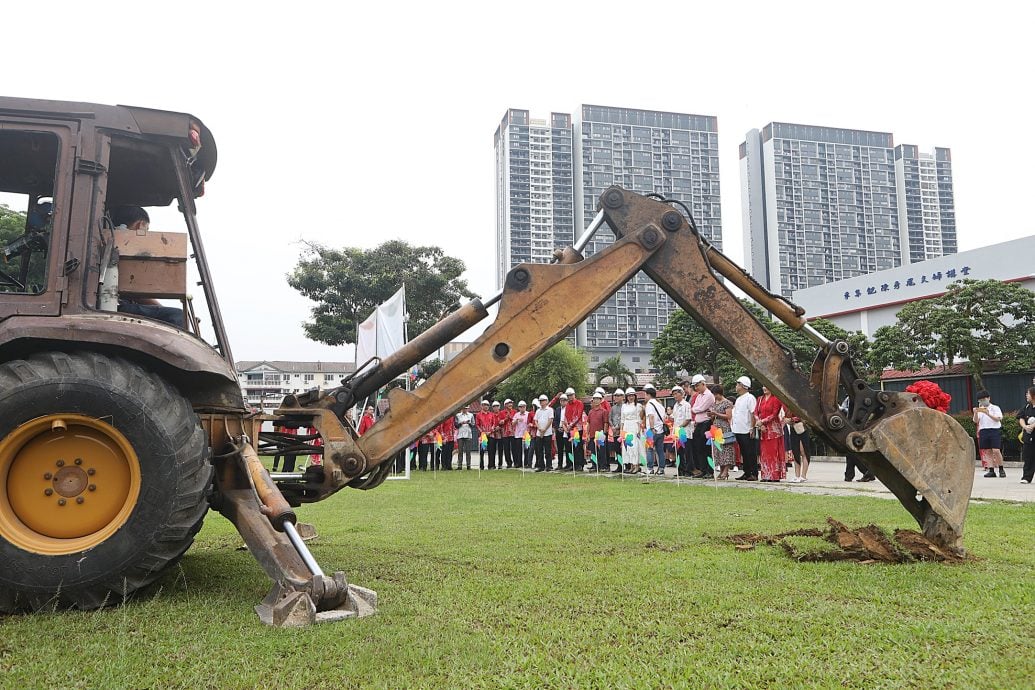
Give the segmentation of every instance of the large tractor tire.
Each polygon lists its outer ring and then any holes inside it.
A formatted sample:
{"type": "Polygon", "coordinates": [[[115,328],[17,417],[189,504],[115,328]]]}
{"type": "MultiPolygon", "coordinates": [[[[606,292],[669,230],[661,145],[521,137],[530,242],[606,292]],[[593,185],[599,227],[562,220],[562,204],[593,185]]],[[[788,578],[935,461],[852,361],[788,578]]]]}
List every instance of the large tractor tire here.
{"type": "Polygon", "coordinates": [[[205,435],[188,401],[160,377],[129,361],[94,353],[49,352],[0,364],[0,612],[75,607],[86,610],[120,602],[155,580],[188,549],[207,511],[213,474],[205,435]]]}

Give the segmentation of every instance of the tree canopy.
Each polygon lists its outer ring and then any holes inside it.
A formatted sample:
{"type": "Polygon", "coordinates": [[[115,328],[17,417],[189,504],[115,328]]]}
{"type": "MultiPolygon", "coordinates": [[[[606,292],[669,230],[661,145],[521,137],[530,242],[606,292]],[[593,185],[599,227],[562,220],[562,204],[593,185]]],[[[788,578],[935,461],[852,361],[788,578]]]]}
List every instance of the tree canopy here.
{"type": "Polygon", "coordinates": [[[951,284],[944,295],[907,304],[898,312],[896,325],[883,327],[875,333],[871,360],[874,366],[904,368],[951,366],[958,360],[967,359],[967,366],[978,386],[982,386],[981,374],[986,364],[995,361],[1000,371],[1021,371],[1035,366],[1035,295],[1019,283],[1006,283],[993,279],[980,281],[966,279],[951,284]]]}
{"type": "Polygon", "coordinates": [[[498,391],[498,399],[510,398],[515,401],[525,400],[531,405],[533,399],[542,393],[552,398],[556,393],[572,387],[580,397],[587,392],[588,363],[584,353],[574,348],[566,341],[561,341],[520,369],[500,384],[498,391]]]}
{"type": "Polygon", "coordinates": [[[444,254],[441,248],[433,246],[414,246],[399,240],[392,240],[372,249],[349,247],[337,249],[309,242],[295,269],[288,276],[288,284],[316,303],[311,312],[311,319],[303,324],[307,338],[333,345],[356,342],[357,326],[405,283],[406,289],[408,324],[408,337],[412,339],[433,325],[462,301],[475,296],[460,277],[465,269],[464,261],[444,254]]]}
{"type": "MultiPolygon", "coordinates": [[[[696,321],[681,309],[676,309],[670,317],[668,323],[653,343],[651,364],[663,372],[703,373],[724,384],[728,384],[744,373],[744,367],[696,321]]],[[[808,374],[819,349],[808,336],[768,317],[758,305],[748,300],[741,300],[742,305],[759,319],[763,326],[793,353],[798,370],[808,374]]],[[[853,358],[862,377],[873,378],[865,357],[870,344],[862,333],[849,333],[828,320],[816,319],[809,324],[829,339],[845,339],[852,348],[853,358]]]]}

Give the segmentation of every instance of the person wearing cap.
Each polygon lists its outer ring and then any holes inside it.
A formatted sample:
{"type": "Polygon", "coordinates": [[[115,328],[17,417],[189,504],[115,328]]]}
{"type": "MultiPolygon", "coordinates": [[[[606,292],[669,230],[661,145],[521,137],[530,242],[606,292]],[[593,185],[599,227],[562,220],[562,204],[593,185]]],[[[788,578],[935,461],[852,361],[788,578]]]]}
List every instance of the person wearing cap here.
{"type": "Polygon", "coordinates": [[[639,471],[640,459],[644,454],[643,440],[644,418],[643,406],[637,402],[637,392],[632,388],[628,388],[625,394],[625,401],[620,408],[621,422],[619,434],[621,457],[621,467],[625,472],[632,473],[639,471]],[[627,442],[631,433],[632,443],[627,442]]]}
{"type": "Polygon", "coordinates": [[[691,448],[692,428],[692,414],[690,402],[686,400],[685,391],[681,386],[674,386],[672,392],[675,402],[672,408],[673,425],[672,430],[676,439],[677,473],[681,476],[690,477],[693,468],[691,448]],[[685,429],[686,442],[680,441],[679,432],[680,428],[685,429]]]}
{"type": "Polygon", "coordinates": [[[503,404],[503,408],[499,413],[498,418],[498,422],[500,430],[500,439],[497,446],[498,452],[498,469],[512,468],[512,449],[514,416],[515,412],[512,399],[507,398],[503,404]]]}
{"type": "Polygon", "coordinates": [[[567,419],[567,409],[569,402],[567,394],[560,393],[554,398],[558,405],[554,408],[554,437],[557,456],[557,469],[567,469],[570,464],[569,456],[571,452],[570,432],[567,419]]]}
{"type": "Polygon", "coordinates": [[[690,381],[694,389],[694,395],[691,401],[691,409],[694,426],[692,439],[693,469],[691,473],[691,478],[702,478],[711,479],[714,475],[713,469],[708,463],[709,454],[706,434],[711,425],[711,417],[709,413],[715,402],[714,396],[709,389],[702,374],[695,374],[690,381]]]}
{"type": "Polygon", "coordinates": [[[664,455],[664,430],[665,410],[657,399],[657,392],[655,387],[648,383],[644,387],[646,398],[643,408],[644,416],[644,435],[649,429],[653,436],[651,446],[647,447],[645,438],[646,469],[649,474],[664,475],[665,460],[664,455]]]}
{"type": "Polygon", "coordinates": [[[578,399],[573,388],[569,387],[564,394],[567,398],[567,404],[563,407],[564,426],[566,430],[570,454],[574,457],[574,469],[579,472],[584,466],[584,439],[576,446],[572,441],[574,431],[578,430],[581,436],[583,432],[583,420],[585,409],[584,403],[578,399]]]}
{"type": "Polygon", "coordinates": [[[479,452],[479,466],[480,470],[486,469],[485,459],[487,453],[491,461],[494,457],[495,451],[495,439],[491,436],[496,423],[496,416],[490,409],[490,404],[488,400],[482,400],[480,405],[481,409],[475,416],[477,429],[479,438],[478,442],[479,452]],[[482,447],[480,440],[481,434],[485,434],[487,441],[486,447],[482,447]]]}
{"type": "Polygon", "coordinates": [[[552,460],[548,460],[548,452],[553,436],[554,411],[549,407],[549,399],[543,394],[538,397],[539,408],[536,412],[534,418],[536,466],[535,472],[552,471],[552,460]]]}
{"type": "Polygon", "coordinates": [[[510,459],[514,462],[514,467],[520,469],[524,467],[527,454],[522,446],[525,439],[525,432],[528,431],[528,407],[524,399],[518,403],[518,408],[511,417],[512,421],[513,431],[510,435],[510,459]]]}
{"type": "Polygon", "coordinates": [[[492,430],[490,434],[490,449],[489,460],[487,469],[492,470],[497,468],[496,460],[498,456],[500,460],[499,466],[502,470],[502,460],[503,452],[501,440],[502,434],[502,423],[503,419],[501,402],[497,401],[492,401],[491,412],[493,415],[493,423],[492,430]]]}
{"type": "Polygon", "coordinates": [[[746,481],[758,481],[758,466],[757,462],[758,454],[757,440],[752,435],[752,430],[757,402],[755,396],[750,392],[751,380],[746,376],[740,376],[736,382],[736,389],[737,397],[734,405],[730,422],[731,430],[736,440],[743,463],[743,474],[735,479],[746,481]]]}
{"type": "Polygon", "coordinates": [[[601,394],[601,405],[609,414],[611,406],[607,398],[606,392],[603,388],[598,386],[594,392],[601,394]]]}
{"type": "Polygon", "coordinates": [[[603,408],[603,392],[595,392],[591,400],[591,407],[587,414],[586,432],[584,436],[584,444],[589,447],[589,453],[596,456],[594,468],[598,471],[609,471],[609,466],[606,443],[600,447],[596,442],[596,435],[598,431],[606,436],[608,432],[609,412],[603,408]]]}
{"type": "Polygon", "coordinates": [[[624,403],[625,391],[621,388],[617,388],[613,394],[613,399],[609,415],[609,426],[608,435],[609,439],[608,448],[608,460],[606,468],[610,472],[610,463],[612,458],[621,470],[621,456],[622,450],[620,437],[621,435],[621,408],[624,403]]]}
{"type": "Polygon", "coordinates": [[[464,460],[466,457],[466,469],[471,470],[471,456],[475,440],[474,435],[475,415],[471,413],[469,406],[460,409],[454,417],[456,432],[457,454],[457,461],[458,469],[462,469],[464,465],[464,460]]]}

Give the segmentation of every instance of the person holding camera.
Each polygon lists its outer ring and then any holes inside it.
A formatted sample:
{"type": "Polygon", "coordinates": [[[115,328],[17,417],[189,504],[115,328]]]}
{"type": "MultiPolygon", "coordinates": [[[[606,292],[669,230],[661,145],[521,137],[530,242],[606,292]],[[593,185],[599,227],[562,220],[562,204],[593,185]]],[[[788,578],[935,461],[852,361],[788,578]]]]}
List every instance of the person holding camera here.
{"type": "Polygon", "coordinates": [[[981,453],[988,461],[988,470],[983,476],[987,478],[996,477],[996,467],[999,477],[1006,477],[1001,449],[1002,445],[1002,436],[1001,432],[1003,413],[999,407],[990,402],[990,393],[986,390],[982,390],[977,393],[978,401],[978,406],[973,409],[973,419],[977,428],[979,449],[981,453]]]}
{"type": "Polygon", "coordinates": [[[1031,484],[1035,474],[1035,385],[1026,389],[1026,406],[1017,413],[1017,418],[1022,429],[1021,439],[1022,443],[1022,454],[1023,466],[1021,483],[1031,484]]]}

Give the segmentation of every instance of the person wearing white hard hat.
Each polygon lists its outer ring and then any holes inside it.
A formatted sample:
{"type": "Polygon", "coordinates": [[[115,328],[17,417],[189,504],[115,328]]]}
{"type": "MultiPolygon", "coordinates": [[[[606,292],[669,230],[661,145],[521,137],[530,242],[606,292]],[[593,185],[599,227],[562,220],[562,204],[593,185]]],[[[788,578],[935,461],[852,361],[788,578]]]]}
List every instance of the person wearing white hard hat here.
{"type": "Polygon", "coordinates": [[[559,393],[556,398],[557,406],[553,408],[555,417],[554,423],[555,446],[557,454],[557,469],[567,469],[570,464],[569,456],[571,452],[570,430],[567,425],[567,409],[569,402],[567,394],[559,393]]]}
{"type": "Polygon", "coordinates": [[[757,403],[755,396],[750,392],[751,380],[746,376],[740,376],[736,382],[736,389],[737,397],[734,404],[730,425],[742,457],[743,473],[735,480],[752,481],[758,481],[758,441],[752,434],[754,422],[754,415],[757,403]]]}
{"type": "Polygon", "coordinates": [[[620,439],[621,431],[621,408],[624,402],[625,392],[621,387],[614,391],[611,408],[609,412],[608,445],[608,461],[607,468],[609,472],[611,459],[618,465],[618,469],[621,469],[621,443],[620,439]]]}
{"type": "Polygon", "coordinates": [[[622,469],[626,472],[633,473],[639,471],[641,459],[645,454],[643,443],[644,415],[644,408],[637,401],[637,393],[632,387],[626,390],[625,401],[620,408],[621,420],[620,436],[622,469]]]}
{"type": "Polygon", "coordinates": [[[711,479],[714,475],[712,467],[708,464],[709,452],[706,433],[710,428],[712,419],[709,413],[715,402],[714,396],[708,388],[704,376],[696,373],[691,380],[694,392],[691,402],[691,409],[694,426],[692,440],[693,468],[691,474],[691,478],[698,478],[711,479]]]}
{"type": "Polygon", "coordinates": [[[514,405],[512,399],[506,398],[503,404],[503,408],[498,415],[498,422],[500,430],[500,439],[497,446],[498,463],[497,468],[503,470],[505,465],[508,468],[512,467],[513,428],[514,420],[514,405]]]}
{"type": "Polygon", "coordinates": [[[471,470],[471,456],[475,442],[474,434],[475,426],[475,415],[471,413],[469,407],[462,407],[456,414],[454,420],[456,431],[457,455],[457,469],[463,469],[464,461],[466,456],[466,469],[471,470]]]}
{"type": "Polygon", "coordinates": [[[602,399],[601,405],[609,414],[611,406],[608,397],[604,388],[598,386],[594,392],[600,394],[602,399]]]}
{"type": "Polygon", "coordinates": [[[673,426],[672,431],[674,439],[677,459],[677,475],[689,477],[693,468],[691,448],[692,428],[692,413],[690,404],[686,397],[684,389],[680,386],[676,386],[671,390],[675,401],[672,407],[673,426]]]}
{"type": "Polygon", "coordinates": [[[495,441],[492,437],[492,433],[496,423],[496,414],[490,410],[490,404],[488,400],[481,400],[481,410],[475,415],[476,419],[476,427],[478,432],[479,462],[480,471],[486,468],[485,460],[487,453],[490,459],[494,457],[495,451],[495,441]]]}
{"type": "Polygon", "coordinates": [[[527,461],[528,451],[532,449],[530,445],[528,449],[523,448],[525,434],[529,431],[529,421],[526,401],[522,400],[517,403],[517,409],[512,416],[513,422],[513,430],[511,451],[511,455],[514,466],[519,469],[527,465],[527,461]]]}
{"type": "Polygon", "coordinates": [[[607,458],[607,448],[606,439],[609,413],[602,407],[603,397],[603,392],[594,392],[591,401],[591,407],[587,414],[586,429],[583,440],[592,459],[593,465],[592,469],[599,471],[606,471],[610,470],[607,458]],[[603,445],[598,442],[598,433],[604,441],[603,445]]]}
{"type": "Polygon", "coordinates": [[[501,442],[502,432],[501,428],[503,419],[502,406],[499,401],[492,401],[491,412],[493,416],[492,425],[492,429],[489,435],[489,456],[487,469],[492,470],[496,469],[496,463],[497,457],[500,457],[500,464],[502,467],[503,443],[501,442]]]}
{"type": "Polygon", "coordinates": [[[548,453],[553,435],[554,412],[549,406],[549,398],[543,394],[538,397],[539,408],[536,412],[534,418],[535,436],[536,472],[552,471],[552,460],[548,460],[548,453]]]}
{"type": "MultiPolygon", "coordinates": [[[[569,452],[573,458],[575,471],[581,471],[584,466],[583,420],[585,409],[584,403],[578,398],[573,388],[569,387],[565,392],[568,401],[562,412],[564,424],[569,446],[569,452]],[[579,439],[576,444],[575,436],[578,431],[579,439]]],[[[567,460],[568,454],[563,457],[567,460]]]]}

